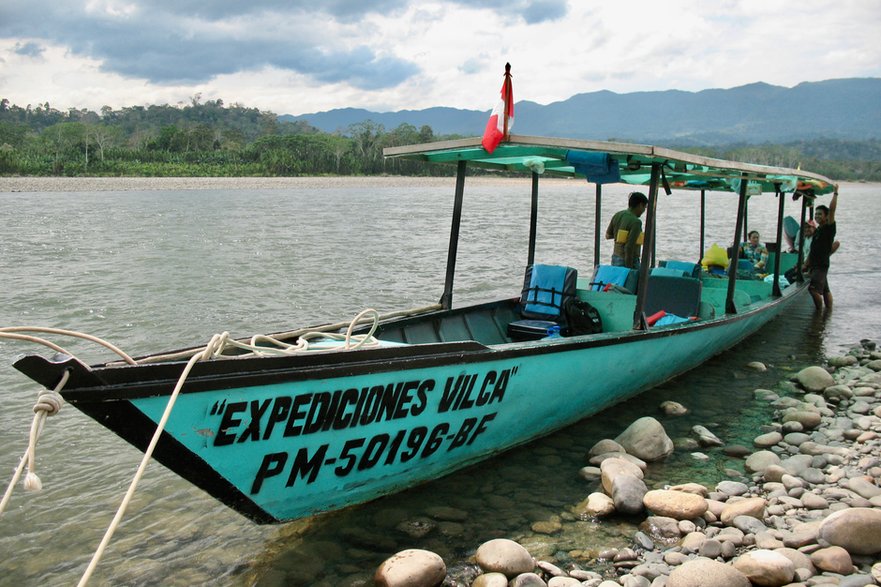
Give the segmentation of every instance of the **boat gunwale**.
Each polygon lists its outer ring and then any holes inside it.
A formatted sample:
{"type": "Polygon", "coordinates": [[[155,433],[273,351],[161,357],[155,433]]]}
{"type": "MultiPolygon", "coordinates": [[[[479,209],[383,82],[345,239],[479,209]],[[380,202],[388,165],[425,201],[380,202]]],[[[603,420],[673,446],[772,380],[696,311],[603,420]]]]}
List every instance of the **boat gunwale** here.
{"type": "MultiPolygon", "coordinates": [[[[254,357],[231,358],[197,363],[180,393],[197,393],[291,382],[410,370],[448,364],[470,364],[487,361],[516,359],[527,356],[576,351],[667,337],[688,332],[724,326],[754,316],[787,301],[807,289],[807,281],[786,287],[782,296],[755,302],[741,312],[649,330],[632,330],[566,337],[545,341],[513,342],[485,345],[472,341],[416,344],[378,349],[361,349],[349,352],[323,353],[310,356],[254,357]]],[[[65,369],[88,370],[88,376],[73,377],[61,394],[71,403],[130,399],[169,395],[186,361],[140,365],[86,366],[74,359],[55,363],[39,355],[27,355],[13,365],[33,379],[39,372],[56,381],[65,369]],[[145,375],[136,379],[129,377],[136,374],[145,375]],[[84,381],[92,383],[84,386],[76,385],[84,381]]],[[[441,311],[425,317],[441,315],[450,311],[441,311]]]]}

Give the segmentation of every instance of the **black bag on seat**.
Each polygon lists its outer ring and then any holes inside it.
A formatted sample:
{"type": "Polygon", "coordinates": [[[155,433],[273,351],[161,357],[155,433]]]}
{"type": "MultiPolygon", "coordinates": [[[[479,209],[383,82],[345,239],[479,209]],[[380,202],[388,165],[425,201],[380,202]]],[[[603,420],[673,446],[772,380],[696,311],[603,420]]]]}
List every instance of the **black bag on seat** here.
{"type": "Polygon", "coordinates": [[[564,304],[564,313],[566,317],[567,329],[567,335],[572,336],[599,333],[603,331],[601,317],[598,311],[591,305],[585,301],[573,297],[564,304]]]}

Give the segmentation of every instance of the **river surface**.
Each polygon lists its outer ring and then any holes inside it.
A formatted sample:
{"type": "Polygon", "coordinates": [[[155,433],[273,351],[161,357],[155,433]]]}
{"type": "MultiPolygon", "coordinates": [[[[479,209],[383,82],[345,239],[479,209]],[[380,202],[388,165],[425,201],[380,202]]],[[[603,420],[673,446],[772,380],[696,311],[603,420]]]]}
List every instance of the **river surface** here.
{"type": "MultiPolygon", "coordinates": [[[[442,294],[454,181],[413,181],[413,187],[351,184],[297,189],[0,193],[0,326],[38,325],[73,329],[103,337],[133,355],[203,343],[222,330],[240,336],[349,319],[368,306],[384,312],[434,303],[442,294]]],[[[521,541],[536,555],[561,564],[586,563],[600,547],[628,545],[634,531],[631,521],[581,522],[568,511],[595,489],[577,475],[595,441],[618,434],[635,419],[648,414],[660,417],[672,438],[687,436],[692,425],[704,424],[727,442],[750,445],[771,408],[752,399],[755,387],[772,387],[797,369],[842,352],[862,338],[880,339],[878,225],[881,214],[881,185],[844,184],[836,222],[841,248],[833,258],[830,279],[836,306],[829,315],[816,315],[809,299],[741,345],[713,359],[699,369],[553,435],[475,466],[400,494],[340,512],[278,526],[257,526],[152,462],[122,524],[91,581],[91,585],[364,585],[384,558],[404,548],[426,548],[440,553],[451,567],[466,559],[483,540],[502,536],[521,541]],[[690,413],[679,419],[663,418],[657,406],[668,398],[688,406],[690,413]],[[533,523],[561,521],[562,529],[551,535],[535,532],[533,523]],[[744,367],[750,361],[764,361],[770,369],[762,374],[744,367]]],[[[0,522],[0,585],[73,585],[79,580],[133,476],[142,454],[70,406],[48,420],[37,453],[37,469],[45,488],[36,494],[18,488],[0,522]]],[[[519,295],[527,252],[530,181],[467,183],[453,305],[519,295]]],[[[594,188],[582,181],[543,181],[536,261],[573,265],[589,276],[593,264],[594,188]]],[[[4,489],[26,445],[37,386],[9,366],[18,354],[43,349],[2,340],[0,348],[0,478],[4,489]]],[[[658,258],[697,259],[700,204],[694,194],[660,195],[658,258]]],[[[743,468],[716,449],[703,464],[683,450],[649,469],[648,486],[683,481],[714,483],[725,478],[725,468],[743,468]]],[[[736,197],[708,193],[707,244],[732,242],[736,197]]],[[[777,200],[769,196],[751,200],[749,226],[773,241],[777,200]]],[[[627,188],[607,185],[603,193],[603,221],[626,204],[627,188]]],[[[95,361],[110,358],[90,345],[63,342],[84,360],[95,361]]],[[[786,214],[798,216],[798,205],[787,198],[786,214]]],[[[602,260],[611,254],[604,241],[602,260]]]]}

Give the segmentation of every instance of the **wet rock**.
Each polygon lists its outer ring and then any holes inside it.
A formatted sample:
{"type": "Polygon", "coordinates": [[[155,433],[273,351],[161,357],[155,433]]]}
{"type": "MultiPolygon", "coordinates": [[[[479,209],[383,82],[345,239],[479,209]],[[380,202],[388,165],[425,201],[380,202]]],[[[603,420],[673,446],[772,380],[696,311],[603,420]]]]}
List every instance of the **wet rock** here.
{"type": "Polygon", "coordinates": [[[744,464],[745,469],[749,472],[762,474],[769,465],[780,465],[781,461],[779,456],[772,452],[767,450],[763,450],[752,454],[746,460],[744,464]]]}
{"type": "Polygon", "coordinates": [[[768,465],[764,470],[763,475],[764,479],[768,482],[780,482],[783,476],[787,474],[787,470],[780,465],[768,465]]]}
{"type": "Polygon", "coordinates": [[[827,388],[823,391],[823,397],[827,400],[836,403],[838,403],[844,400],[850,400],[853,396],[853,392],[847,385],[834,385],[827,388]]]}
{"type": "Polygon", "coordinates": [[[666,587],[752,587],[748,578],[732,566],[705,558],[699,558],[684,563],[672,571],[667,580],[666,587]]]}
{"type": "Polygon", "coordinates": [[[533,558],[525,548],[516,542],[506,539],[494,539],[482,544],[477,550],[475,557],[477,563],[485,572],[499,572],[510,578],[533,570],[535,566],[533,558]]]}
{"type": "Polygon", "coordinates": [[[382,563],[374,575],[375,584],[380,587],[433,587],[439,585],[444,579],[446,575],[446,567],[441,557],[433,552],[417,549],[409,549],[397,553],[382,563]]]}
{"type": "Polygon", "coordinates": [[[642,480],[643,476],[643,470],[631,462],[621,459],[613,458],[604,460],[600,465],[602,485],[604,490],[609,494],[612,494],[613,481],[616,477],[624,475],[630,475],[642,480]]]}
{"type": "Polygon", "coordinates": [[[725,455],[737,458],[744,458],[752,453],[752,449],[749,448],[742,445],[734,444],[725,446],[722,450],[725,455]]]}
{"type": "Polygon", "coordinates": [[[571,577],[552,577],[548,583],[548,587],[581,587],[582,585],[581,581],[578,580],[571,577]]]}
{"type": "Polygon", "coordinates": [[[643,502],[646,508],[658,515],[673,518],[677,520],[685,520],[692,519],[702,516],[707,510],[708,506],[705,498],[691,493],[667,490],[654,490],[648,492],[644,495],[643,502]]]}
{"type": "Polygon", "coordinates": [[[783,417],[782,422],[797,421],[805,430],[812,430],[818,427],[822,421],[820,413],[808,410],[793,410],[786,413],[783,417]]]}
{"type": "Polygon", "coordinates": [[[610,439],[603,439],[594,444],[594,446],[588,451],[588,458],[590,458],[602,454],[617,452],[622,453],[626,452],[624,448],[618,443],[610,439]]]}
{"type": "Polygon", "coordinates": [[[644,471],[647,469],[647,463],[644,461],[632,455],[621,452],[614,452],[612,453],[606,453],[592,457],[589,463],[596,465],[601,465],[603,461],[611,458],[615,458],[623,460],[635,465],[644,471]]]}
{"type": "Polygon", "coordinates": [[[812,392],[821,392],[826,388],[835,384],[835,382],[831,375],[824,368],[817,366],[810,366],[800,371],[796,374],[795,379],[805,390],[812,392]]]}
{"type": "Polygon", "coordinates": [[[555,516],[553,519],[534,522],[531,526],[532,531],[538,534],[552,535],[562,530],[562,524],[559,516],[555,516]]]}
{"type": "MultiPolygon", "coordinates": [[[[664,516],[648,516],[641,526],[649,536],[665,540],[678,539],[681,535],[677,519],[664,516]]],[[[644,546],[647,550],[651,550],[655,546],[644,546]]]]}
{"type": "Polygon", "coordinates": [[[666,415],[671,416],[680,416],[684,415],[688,413],[688,409],[681,404],[677,402],[668,400],[661,403],[660,408],[666,415]]]}
{"type": "Polygon", "coordinates": [[[692,426],[692,431],[698,439],[699,444],[702,446],[723,446],[724,442],[711,432],[705,427],[700,425],[692,426]]]}
{"type": "Polygon", "coordinates": [[[768,448],[777,444],[783,440],[783,435],[779,432],[773,431],[756,437],[753,441],[753,444],[758,447],[764,448],[768,448]]]}
{"type": "Polygon", "coordinates": [[[601,478],[601,471],[599,467],[588,466],[586,467],[582,467],[579,471],[579,476],[588,481],[594,481],[601,478]]]}
{"type": "Polygon", "coordinates": [[[881,510],[871,508],[857,507],[835,512],[825,519],[820,526],[818,535],[820,539],[831,545],[842,547],[850,553],[858,555],[870,555],[881,552],[881,510]]]}
{"type": "MultiPolygon", "coordinates": [[[[648,535],[641,531],[635,533],[634,538],[634,542],[640,547],[645,550],[649,551],[653,550],[655,546],[653,541],[648,535]]],[[[646,520],[645,524],[651,525],[651,517],[646,520]]],[[[678,527],[676,530],[678,531],[678,527]]]]}
{"type": "Polygon", "coordinates": [[[605,517],[615,513],[615,507],[612,498],[601,492],[594,492],[589,495],[588,498],[576,506],[574,510],[576,515],[592,517],[605,517]]]}
{"type": "Polygon", "coordinates": [[[674,447],[672,441],[666,433],[662,425],[653,417],[643,417],[634,422],[615,439],[627,452],[647,462],[651,462],[663,459],[673,452],[674,447]]]}
{"type": "Polygon", "coordinates": [[[741,572],[755,585],[771,587],[778,587],[791,582],[795,575],[795,568],[791,560],[785,556],[774,551],[758,549],[744,554],[733,561],[734,568],[741,572]]]}
{"type": "Polygon", "coordinates": [[[810,556],[811,561],[817,569],[830,572],[846,575],[852,573],[854,569],[851,558],[847,550],[838,546],[831,546],[813,552],[810,556]]]}

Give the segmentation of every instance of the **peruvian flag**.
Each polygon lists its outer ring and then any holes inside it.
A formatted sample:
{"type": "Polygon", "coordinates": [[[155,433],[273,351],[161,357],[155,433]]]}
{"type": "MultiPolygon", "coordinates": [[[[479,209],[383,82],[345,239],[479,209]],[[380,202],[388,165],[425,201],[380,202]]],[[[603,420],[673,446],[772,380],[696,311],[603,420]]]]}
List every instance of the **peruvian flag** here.
{"type": "Polygon", "coordinates": [[[487,123],[481,144],[487,152],[491,153],[495,150],[502,140],[507,140],[513,123],[514,113],[514,103],[510,69],[511,64],[506,62],[503,86],[502,84],[500,99],[494,108],[487,123]]]}

